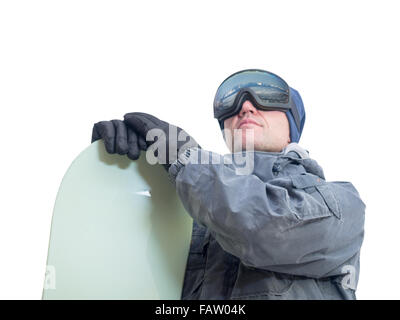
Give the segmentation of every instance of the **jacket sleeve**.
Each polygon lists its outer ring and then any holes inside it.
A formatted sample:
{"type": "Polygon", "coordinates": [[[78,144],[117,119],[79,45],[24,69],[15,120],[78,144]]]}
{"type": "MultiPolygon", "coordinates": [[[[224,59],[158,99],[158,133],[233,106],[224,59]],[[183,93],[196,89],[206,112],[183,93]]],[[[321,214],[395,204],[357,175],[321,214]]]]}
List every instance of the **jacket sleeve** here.
{"type": "Polygon", "coordinates": [[[180,165],[174,176],[178,194],[186,210],[196,221],[208,227],[224,250],[236,256],[247,266],[290,274],[319,278],[336,274],[338,268],[359,254],[364,232],[364,214],[365,206],[353,185],[348,182],[327,182],[314,174],[306,173],[280,177],[264,182],[253,174],[238,175],[232,167],[224,164],[195,164],[189,158],[184,165],[180,165]]]}

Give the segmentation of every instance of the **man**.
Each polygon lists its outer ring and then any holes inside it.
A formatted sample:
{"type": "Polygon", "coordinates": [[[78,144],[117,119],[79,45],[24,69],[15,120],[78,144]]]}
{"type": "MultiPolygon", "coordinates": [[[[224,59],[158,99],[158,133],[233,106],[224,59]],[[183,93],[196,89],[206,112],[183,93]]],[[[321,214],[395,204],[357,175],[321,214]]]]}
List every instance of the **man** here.
{"type": "Polygon", "coordinates": [[[305,121],[305,112],[299,92],[289,87],[279,76],[263,70],[242,70],[225,79],[218,89],[214,101],[214,116],[218,121],[232,155],[223,156],[203,150],[183,129],[171,125],[149,114],[135,112],[126,114],[123,120],[102,121],[94,125],[92,141],[103,138],[108,152],[126,154],[133,160],[137,159],[141,150],[151,150],[167,170],[187,211],[194,219],[192,238],[181,299],[354,299],[359,275],[359,259],[364,231],[364,214],[365,206],[353,185],[348,182],[326,182],[322,168],[298,144],[305,121]],[[250,163],[246,170],[236,162],[238,158],[250,163]]]}

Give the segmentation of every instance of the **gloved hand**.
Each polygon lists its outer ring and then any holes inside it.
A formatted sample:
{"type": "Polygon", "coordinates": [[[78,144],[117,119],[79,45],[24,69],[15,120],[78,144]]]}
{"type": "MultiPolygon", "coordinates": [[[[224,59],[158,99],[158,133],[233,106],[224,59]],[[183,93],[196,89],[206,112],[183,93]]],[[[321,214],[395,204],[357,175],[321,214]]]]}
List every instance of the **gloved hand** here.
{"type": "MultiPolygon", "coordinates": [[[[182,129],[179,127],[172,125],[149,114],[137,112],[125,114],[124,121],[128,127],[134,130],[139,136],[145,140],[148,147],[157,141],[159,144],[164,142],[159,141],[160,137],[158,137],[152,141],[147,141],[146,138],[148,132],[153,129],[157,129],[162,130],[165,136],[165,149],[156,149],[155,155],[167,171],[172,163],[177,159],[177,156],[185,150],[191,147],[200,147],[197,142],[182,129]],[[160,150],[164,150],[165,154],[161,154],[160,150]],[[170,150],[174,150],[175,152],[170,153],[170,150]]],[[[157,132],[153,132],[157,135],[157,132]]]]}
{"type": "Polygon", "coordinates": [[[137,135],[132,129],[127,127],[125,123],[121,120],[113,120],[109,121],[101,121],[94,124],[92,132],[91,143],[100,139],[104,140],[105,147],[107,152],[111,154],[117,153],[121,155],[127,154],[128,157],[133,160],[137,160],[139,158],[141,150],[145,151],[147,147],[145,140],[137,135]]]}

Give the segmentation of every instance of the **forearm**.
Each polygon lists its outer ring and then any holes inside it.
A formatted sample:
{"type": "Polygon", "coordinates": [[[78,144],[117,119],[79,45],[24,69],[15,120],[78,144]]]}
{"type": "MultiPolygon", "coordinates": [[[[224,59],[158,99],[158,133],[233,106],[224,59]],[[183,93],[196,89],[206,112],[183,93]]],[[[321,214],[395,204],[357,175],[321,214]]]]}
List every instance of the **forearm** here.
{"type": "Polygon", "coordinates": [[[194,157],[181,164],[176,177],[176,185],[178,193],[185,207],[192,217],[212,231],[223,249],[238,257],[246,264],[254,267],[295,274],[319,277],[327,274],[356,253],[361,245],[363,229],[363,203],[357,200],[357,195],[353,193],[354,208],[340,207],[333,196],[333,190],[349,200],[349,186],[337,185],[315,180],[315,193],[312,195],[304,191],[305,187],[310,188],[314,182],[312,175],[276,178],[270,181],[264,182],[254,175],[237,175],[233,167],[224,165],[222,161],[218,164],[193,164],[194,157]]]}

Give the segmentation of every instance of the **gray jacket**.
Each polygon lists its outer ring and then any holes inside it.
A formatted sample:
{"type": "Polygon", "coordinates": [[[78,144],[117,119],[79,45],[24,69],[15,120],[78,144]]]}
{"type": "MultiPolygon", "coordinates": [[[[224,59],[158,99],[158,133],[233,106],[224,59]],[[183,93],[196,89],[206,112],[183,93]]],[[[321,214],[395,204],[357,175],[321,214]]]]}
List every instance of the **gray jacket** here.
{"type": "Polygon", "coordinates": [[[359,259],[364,231],[364,216],[365,206],[354,186],[349,182],[326,182],[322,168],[296,143],[292,143],[281,152],[246,152],[223,156],[200,149],[189,149],[169,168],[170,177],[175,181],[178,194],[185,208],[194,219],[191,245],[186,268],[182,299],[355,299],[355,292],[359,276],[359,259]],[[238,156],[246,156],[251,170],[246,172],[238,170],[238,156]]]}

